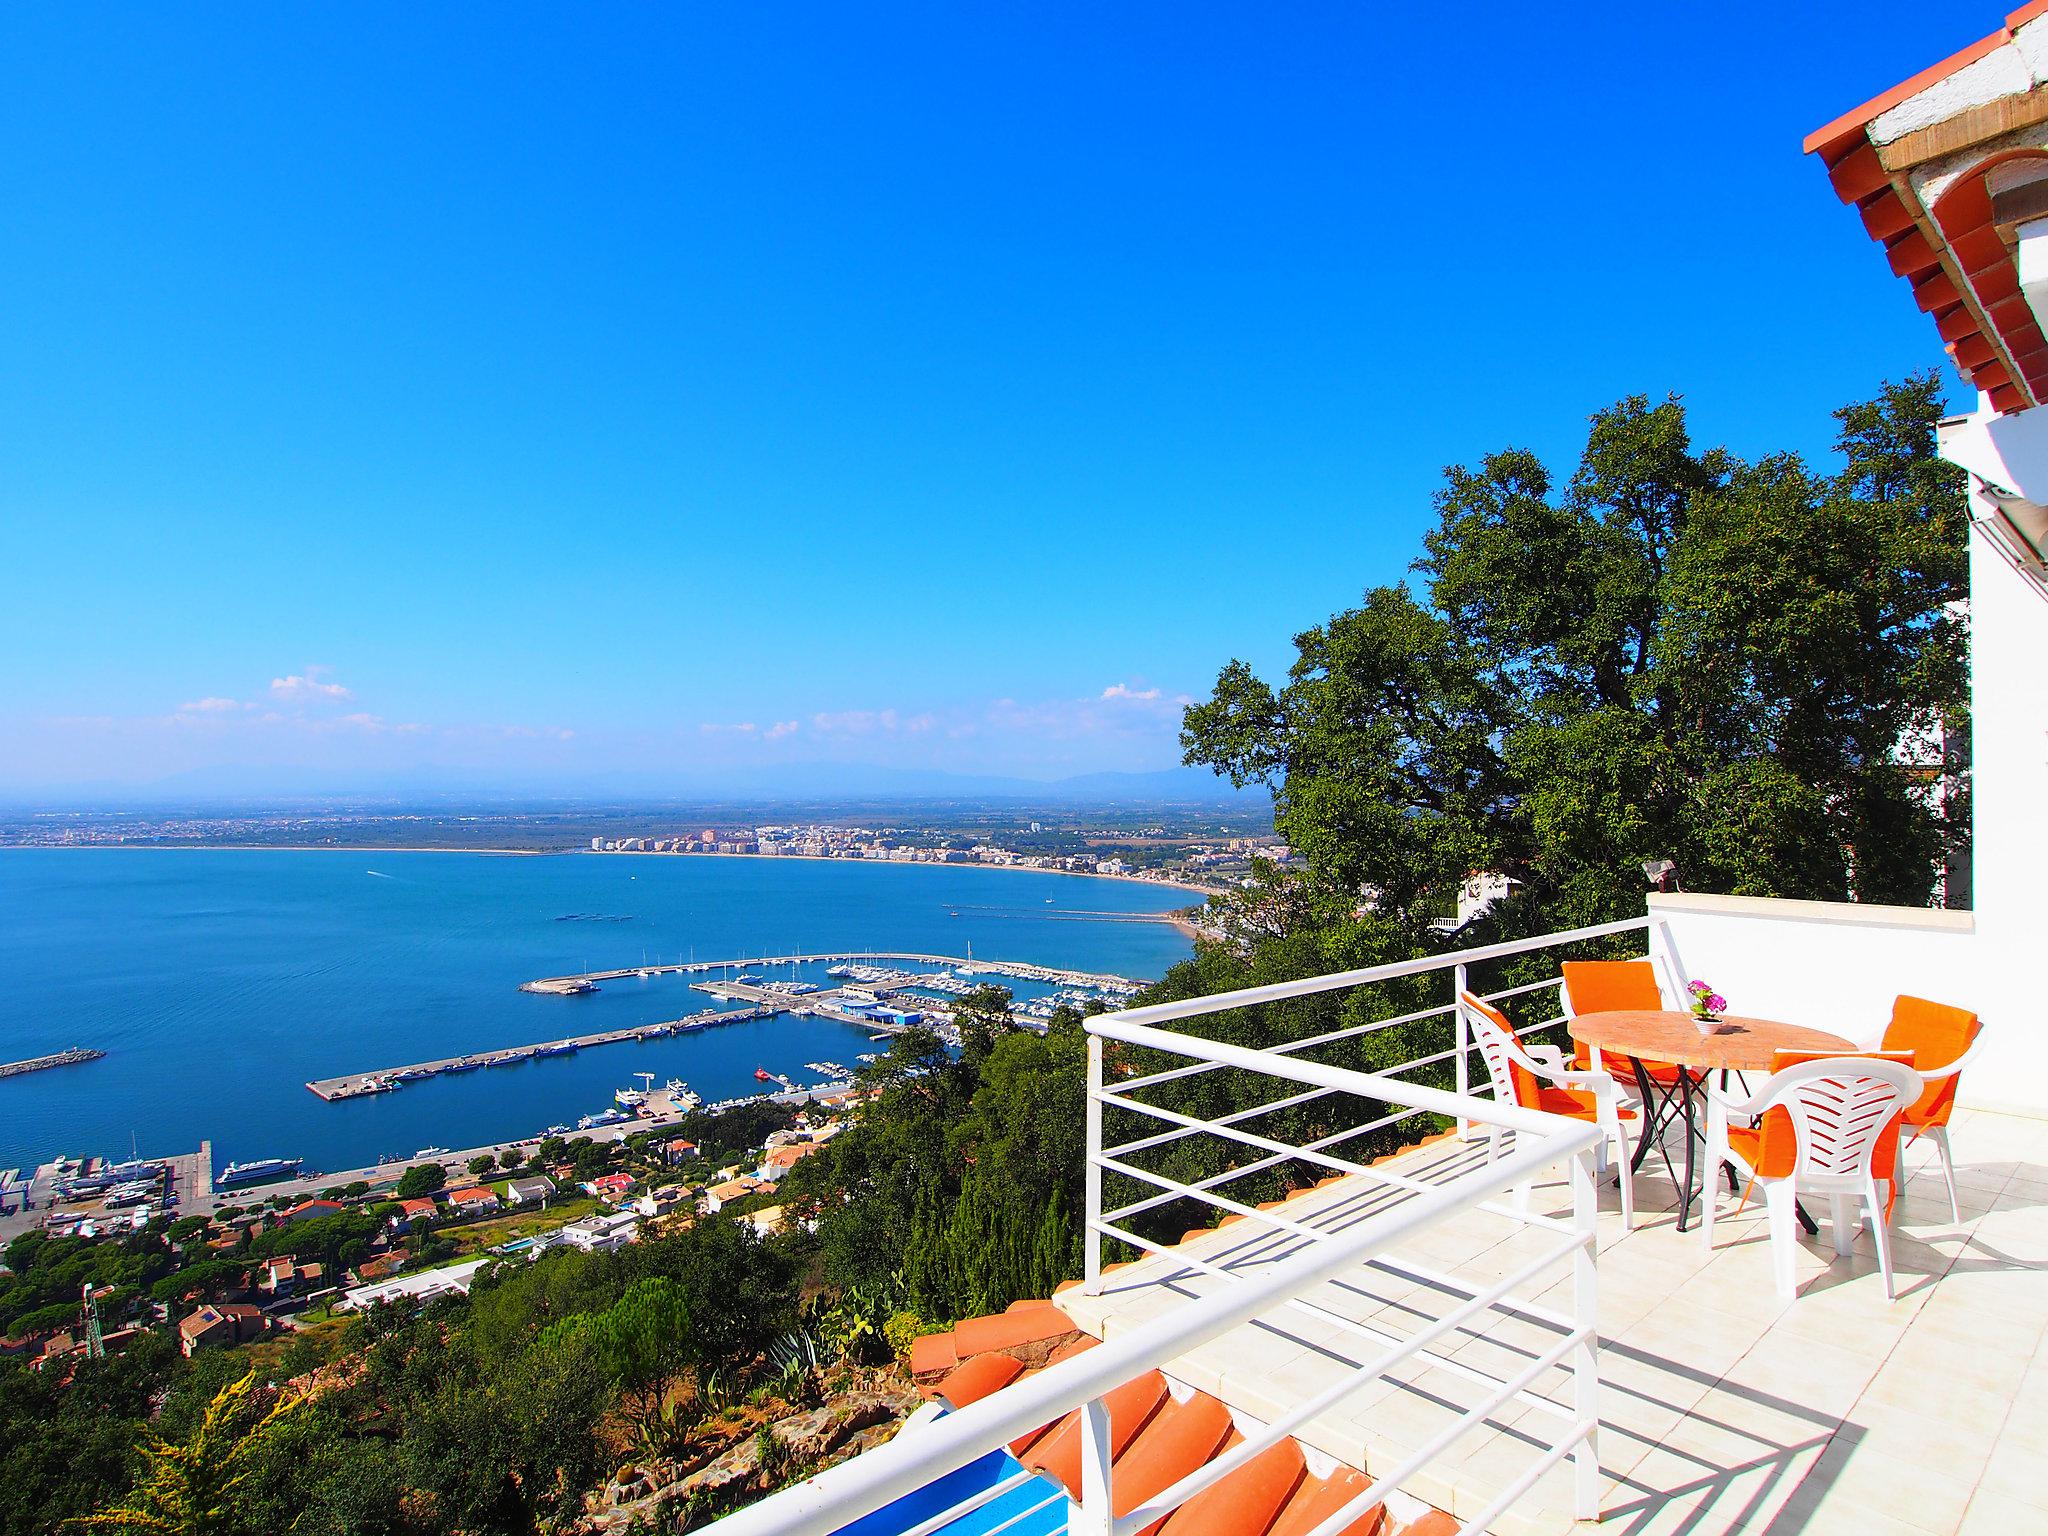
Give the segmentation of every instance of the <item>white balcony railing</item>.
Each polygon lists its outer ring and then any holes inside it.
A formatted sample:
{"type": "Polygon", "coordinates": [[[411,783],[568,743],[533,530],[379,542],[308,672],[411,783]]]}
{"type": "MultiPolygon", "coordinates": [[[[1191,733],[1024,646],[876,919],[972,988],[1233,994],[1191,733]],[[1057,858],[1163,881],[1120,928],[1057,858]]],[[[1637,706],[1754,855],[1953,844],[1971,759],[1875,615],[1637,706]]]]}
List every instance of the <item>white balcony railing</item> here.
{"type": "MultiPolygon", "coordinates": [[[[1453,999],[1477,966],[1651,928],[1647,917],[1378,967],[1106,1014],[1090,1019],[1084,1298],[1116,1288],[1104,1274],[1104,1243],[1123,1243],[1207,1284],[1159,1316],[767,1498],[718,1522],[726,1536],[827,1536],[1071,1412],[1080,1414],[1083,1488],[1069,1510],[1069,1530],[1089,1536],[1132,1536],[1375,1382],[1427,1369],[1459,1388],[1450,1420],[1403,1452],[1312,1536],[1344,1530],[1499,1412],[1525,1407],[1514,1441],[1536,1445],[1527,1462],[1461,1523],[1479,1533],[1551,1468],[1569,1456],[1577,1516],[1597,1519],[1599,1419],[1595,1217],[1602,1137],[1596,1127],[1471,1094],[1464,1018],[1453,999]],[[1115,1515],[1106,1394],[1249,1326],[1284,1331],[1291,1320],[1343,1335],[1355,1348],[1328,1380],[1258,1427],[1239,1422],[1243,1440],[1136,1507],[1115,1515]],[[1368,985],[1443,976],[1444,1002],[1260,1050],[1157,1027],[1368,985]],[[1421,1115],[1469,1129],[1510,1131],[1498,1157],[1462,1159],[1446,1178],[1421,1178],[1344,1156],[1348,1143],[1421,1115]],[[1429,1267],[1411,1250],[1432,1228],[1477,1211],[1552,1239],[1502,1275],[1473,1280],[1429,1267]],[[1364,1218],[1324,1227],[1227,1191],[1288,1166],[1348,1178],[1375,1195],[1364,1218]],[[1136,1218],[1183,1201],[1241,1220],[1231,1232],[1271,1238],[1255,1264],[1206,1257],[1140,1231],[1136,1218]],[[1442,1046],[1371,1072],[1313,1060],[1318,1049],[1439,1020],[1442,1046]],[[1218,1071],[1272,1080],[1275,1096],[1209,1119],[1159,1101],[1178,1084],[1218,1071]],[[1437,1310],[1423,1316],[1410,1296],[1399,1328],[1375,1315],[1353,1317],[1329,1298],[1373,1273],[1436,1299],[1437,1310]],[[1537,1213],[1503,1197],[1542,1171],[1563,1166],[1571,1189],[1570,1215],[1537,1213]],[[1293,1144],[1273,1121],[1309,1104],[1330,1111],[1360,1105],[1341,1127],[1293,1144]],[[1150,1166],[1196,1137],[1215,1143],[1215,1171],[1180,1179],[1150,1166]],[[1483,1368],[1464,1345],[1513,1320],[1512,1367],[1483,1368]],[[1163,1128],[1105,1147],[1105,1119],[1152,1121],[1163,1128]],[[1105,1210],[1106,1174],[1150,1192],[1105,1210]],[[1568,1312],[1541,1305],[1533,1295],[1564,1281],[1572,1301],[1568,1312]],[[1411,1073],[1449,1066],[1455,1089],[1413,1081],[1411,1073]],[[1562,1371],[1569,1389],[1552,1397],[1542,1383],[1562,1371]]],[[[902,1536],[933,1531],[1024,1485],[1015,1477],[905,1526],[902,1536]]],[[[1506,999],[1558,985],[1552,976],[1481,995],[1506,999]]]]}

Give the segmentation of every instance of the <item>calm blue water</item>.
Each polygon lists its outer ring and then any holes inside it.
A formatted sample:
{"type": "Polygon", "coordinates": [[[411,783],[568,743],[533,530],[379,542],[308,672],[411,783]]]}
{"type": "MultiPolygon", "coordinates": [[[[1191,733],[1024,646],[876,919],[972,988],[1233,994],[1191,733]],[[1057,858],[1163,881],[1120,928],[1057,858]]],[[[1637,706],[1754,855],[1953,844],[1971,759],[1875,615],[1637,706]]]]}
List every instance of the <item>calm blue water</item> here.
{"type": "Polygon", "coordinates": [[[713,1004],[677,976],[609,983],[595,996],[550,999],[516,990],[533,977],[669,960],[796,952],[901,949],[1030,961],[1155,979],[1190,948],[1172,927],[1085,915],[1169,910],[1195,898],[1163,887],[1017,871],[766,859],[563,855],[531,857],[447,853],[0,849],[0,1061],[79,1044],[109,1051],[102,1061],[0,1081],[0,1167],[80,1153],[172,1153],[213,1140],[215,1162],[288,1154],[333,1170],[434,1144],[458,1148],[531,1134],[603,1108],[636,1071],[683,1078],[710,1100],[759,1091],[757,1065],[810,1083],[807,1060],[849,1063],[869,1047],[865,1031],[824,1021],[779,1018],[410,1084],[397,1093],[327,1105],[304,1089],[307,1080],[681,1016],[713,1004]]]}

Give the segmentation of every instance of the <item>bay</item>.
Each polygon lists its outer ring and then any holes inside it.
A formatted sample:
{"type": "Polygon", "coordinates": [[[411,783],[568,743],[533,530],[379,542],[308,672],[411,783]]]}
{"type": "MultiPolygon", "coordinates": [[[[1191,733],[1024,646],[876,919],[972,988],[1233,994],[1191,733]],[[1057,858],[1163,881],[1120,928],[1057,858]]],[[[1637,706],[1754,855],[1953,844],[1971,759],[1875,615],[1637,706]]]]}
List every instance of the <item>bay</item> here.
{"type": "MultiPolygon", "coordinates": [[[[526,979],[657,962],[851,951],[908,951],[1012,960],[1153,979],[1192,949],[1167,923],[1132,919],[1191,904],[1194,894],[1162,885],[1004,869],[770,858],[371,851],[0,849],[0,1061],[83,1044],[109,1052],[101,1061],[0,1080],[0,1166],[35,1163],[57,1154],[184,1153],[211,1139],[216,1164],[267,1156],[303,1156],[309,1168],[346,1168],[431,1145],[457,1148],[528,1135],[600,1109],[639,1072],[684,1079],[709,1101],[760,1091],[756,1067],[813,1083],[806,1061],[850,1063],[870,1046],[865,1030],[824,1020],[785,1017],[416,1082],[394,1093],[328,1105],[305,1089],[307,1080],[674,1018],[714,1005],[684,977],[626,978],[574,999],[520,993],[526,979]]],[[[769,974],[823,981],[822,967],[783,966],[769,974]]],[[[1048,989],[1007,982],[1022,996],[1048,989]]]]}

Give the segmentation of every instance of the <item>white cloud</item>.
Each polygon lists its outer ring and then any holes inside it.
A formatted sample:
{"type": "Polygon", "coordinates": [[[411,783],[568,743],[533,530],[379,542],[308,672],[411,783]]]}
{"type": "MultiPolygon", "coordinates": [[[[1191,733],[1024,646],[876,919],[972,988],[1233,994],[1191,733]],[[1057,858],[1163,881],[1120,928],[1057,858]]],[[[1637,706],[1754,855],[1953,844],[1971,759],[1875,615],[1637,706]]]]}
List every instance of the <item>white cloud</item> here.
{"type": "Polygon", "coordinates": [[[210,696],[179,705],[179,714],[219,714],[243,711],[253,707],[235,699],[215,696],[210,696]]]}
{"type": "Polygon", "coordinates": [[[352,700],[354,696],[351,690],[341,684],[323,681],[319,675],[327,669],[309,666],[304,673],[273,678],[268,688],[273,699],[288,703],[326,703],[352,700]]]}
{"type": "Polygon", "coordinates": [[[1139,702],[1157,701],[1161,696],[1161,690],[1155,686],[1147,689],[1136,689],[1125,683],[1119,682],[1106,687],[1099,696],[1101,701],[1124,700],[1139,702]]]}
{"type": "Polygon", "coordinates": [[[792,720],[773,723],[763,734],[765,740],[773,741],[781,739],[796,732],[799,728],[799,722],[792,720]]]}
{"type": "Polygon", "coordinates": [[[751,735],[757,731],[757,726],[753,721],[728,723],[704,722],[699,725],[700,733],[711,735],[724,734],[751,735]]]}

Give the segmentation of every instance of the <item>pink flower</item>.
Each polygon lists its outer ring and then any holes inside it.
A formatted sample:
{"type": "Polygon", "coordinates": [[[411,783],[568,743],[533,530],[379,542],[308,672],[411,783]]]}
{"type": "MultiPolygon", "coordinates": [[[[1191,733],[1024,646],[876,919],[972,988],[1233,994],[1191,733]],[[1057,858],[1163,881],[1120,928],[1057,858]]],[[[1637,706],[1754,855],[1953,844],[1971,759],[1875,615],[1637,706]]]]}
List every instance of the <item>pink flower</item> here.
{"type": "Polygon", "coordinates": [[[1725,1011],[1728,1006],[1726,999],[1718,994],[1713,994],[1705,1000],[1710,1011],[1717,1012],[1725,1011]]]}

